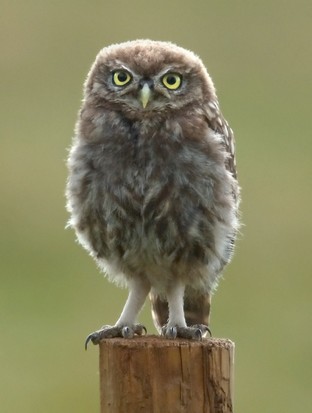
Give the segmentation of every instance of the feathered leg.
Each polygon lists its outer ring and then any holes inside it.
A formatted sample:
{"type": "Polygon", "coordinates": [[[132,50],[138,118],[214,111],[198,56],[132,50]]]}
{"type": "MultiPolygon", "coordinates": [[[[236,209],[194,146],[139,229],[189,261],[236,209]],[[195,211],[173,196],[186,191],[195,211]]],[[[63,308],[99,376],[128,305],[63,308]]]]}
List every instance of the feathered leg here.
{"type": "MultiPolygon", "coordinates": [[[[191,339],[195,339],[199,340],[208,332],[210,333],[209,327],[201,322],[202,317],[198,318],[199,321],[196,324],[188,326],[185,319],[184,298],[185,285],[181,283],[177,283],[169,289],[167,293],[168,308],[169,314],[168,323],[163,326],[161,330],[162,334],[169,338],[173,339],[177,337],[191,339]]],[[[197,311],[197,313],[201,313],[203,310],[196,304],[196,300],[194,300],[195,305],[194,307],[197,311]]],[[[189,302],[185,301],[187,305],[186,309],[189,318],[190,309],[189,302]]],[[[197,320],[195,313],[191,320],[197,320]]]]}
{"type": "MultiPolygon", "coordinates": [[[[190,295],[186,289],[184,297],[184,313],[187,326],[198,324],[203,324],[209,326],[211,301],[211,296],[209,293],[190,295]]],[[[169,314],[168,303],[166,299],[160,297],[155,291],[151,291],[149,295],[151,303],[151,310],[154,324],[158,332],[161,333],[163,326],[168,322],[169,314]]]]}
{"type": "Polygon", "coordinates": [[[88,335],[85,344],[86,349],[90,340],[94,344],[98,344],[101,339],[118,337],[131,338],[135,335],[141,335],[145,332],[146,334],[146,328],[142,325],[136,323],[137,316],[143,305],[151,287],[149,283],[141,278],[134,278],[129,284],[129,294],[122,312],[118,320],[114,326],[105,325],[100,329],[88,335]]]}

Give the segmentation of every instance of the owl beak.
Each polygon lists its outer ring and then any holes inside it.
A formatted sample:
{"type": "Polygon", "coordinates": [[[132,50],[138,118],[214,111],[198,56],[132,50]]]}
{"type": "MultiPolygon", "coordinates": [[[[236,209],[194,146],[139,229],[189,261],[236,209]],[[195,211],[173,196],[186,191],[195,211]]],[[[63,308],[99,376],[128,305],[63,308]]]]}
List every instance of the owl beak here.
{"type": "Polygon", "coordinates": [[[143,87],[142,88],[139,93],[139,98],[142,105],[144,109],[145,109],[151,97],[151,89],[148,83],[144,83],[143,87]]]}

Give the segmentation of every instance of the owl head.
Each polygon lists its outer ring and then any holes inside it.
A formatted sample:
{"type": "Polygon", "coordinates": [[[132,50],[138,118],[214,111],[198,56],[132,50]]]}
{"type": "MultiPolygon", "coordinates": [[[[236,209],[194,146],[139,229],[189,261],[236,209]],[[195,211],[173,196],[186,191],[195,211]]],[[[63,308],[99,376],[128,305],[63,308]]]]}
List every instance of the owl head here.
{"type": "Polygon", "coordinates": [[[85,97],[89,103],[93,101],[94,105],[122,112],[136,118],[148,117],[174,110],[178,110],[188,105],[201,105],[215,99],[215,91],[212,81],[199,57],[187,50],[168,42],[145,40],[136,40],[110,46],[102,49],[99,53],[88,75],[85,85],[85,97]]]}

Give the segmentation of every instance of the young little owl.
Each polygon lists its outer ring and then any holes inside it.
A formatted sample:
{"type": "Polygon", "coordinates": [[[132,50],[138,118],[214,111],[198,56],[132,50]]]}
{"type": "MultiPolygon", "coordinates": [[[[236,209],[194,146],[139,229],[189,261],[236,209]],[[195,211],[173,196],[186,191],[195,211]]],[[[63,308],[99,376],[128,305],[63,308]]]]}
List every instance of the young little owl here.
{"type": "Polygon", "coordinates": [[[71,215],[69,223],[75,230],[79,241],[87,250],[110,280],[127,287],[129,295],[123,310],[115,325],[106,325],[88,336],[86,344],[91,340],[94,344],[107,337],[131,337],[135,334],[143,334],[145,327],[137,323],[137,316],[149,293],[151,301],[153,318],[158,331],[168,338],[182,337],[200,339],[208,330],[211,292],[216,288],[222,270],[231,259],[238,226],[238,209],[239,191],[236,175],[233,133],[221,114],[213,83],[202,62],[195,54],[171,43],[147,40],[138,40],[109,46],[99,52],[85,82],[83,103],[78,118],[75,136],[68,160],[69,174],[67,189],[68,209],[71,215]]]}

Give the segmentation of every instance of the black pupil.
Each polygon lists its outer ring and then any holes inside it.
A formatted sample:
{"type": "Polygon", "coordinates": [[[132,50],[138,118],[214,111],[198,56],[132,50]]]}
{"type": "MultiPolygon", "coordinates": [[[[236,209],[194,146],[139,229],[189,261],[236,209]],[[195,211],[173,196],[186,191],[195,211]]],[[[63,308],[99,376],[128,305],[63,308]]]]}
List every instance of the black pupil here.
{"type": "Polygon", "coordinates": [[[118,73],[118,79],[120,82],[124,82],[126,81],[128,77],[126,72],[122,72],[118,73]]]}
{"type": "Polygon", "coordinates": [[[176,77],[172,75],[173,76],[168,76],[167,79],[167,83],[170,85],[174,85],[176,82],[177,81],[176,77]]]}

